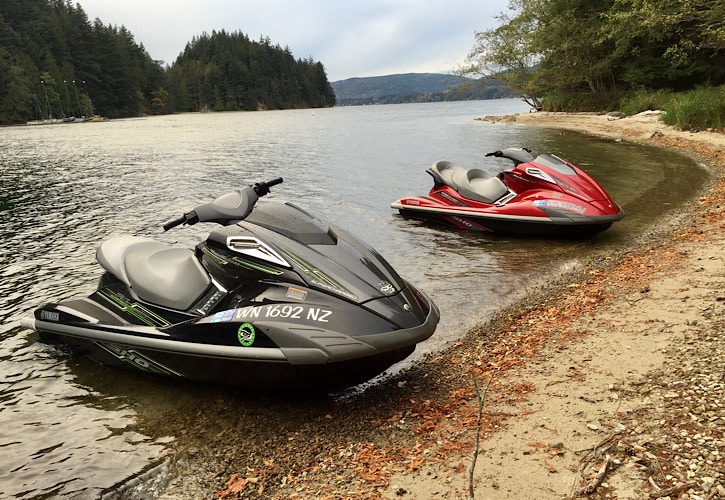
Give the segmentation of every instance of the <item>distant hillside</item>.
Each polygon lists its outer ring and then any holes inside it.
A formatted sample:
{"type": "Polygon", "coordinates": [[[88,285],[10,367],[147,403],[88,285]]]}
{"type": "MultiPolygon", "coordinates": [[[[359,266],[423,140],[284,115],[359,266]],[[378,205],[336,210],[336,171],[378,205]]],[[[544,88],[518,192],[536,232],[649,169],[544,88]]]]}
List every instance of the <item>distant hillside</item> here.
{"type": "Polygon", "coordinates": [[[335,93],[337,105],[358,105],[465,100],[490,99],[513,97],[512,93],[503,88],[500,82],[492,80],[479,80],[453,75],[426,73],[411,73],[373,77],[362,77],[330,82],[335,93]]]}

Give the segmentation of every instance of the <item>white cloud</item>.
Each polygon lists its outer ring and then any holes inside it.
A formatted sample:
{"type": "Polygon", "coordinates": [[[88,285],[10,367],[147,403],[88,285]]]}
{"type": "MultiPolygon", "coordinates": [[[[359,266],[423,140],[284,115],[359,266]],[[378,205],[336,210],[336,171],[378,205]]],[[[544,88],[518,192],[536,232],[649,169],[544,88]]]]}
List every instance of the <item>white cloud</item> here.
{"type": "Polygon", "coordinates": [[[352,77],[414,72],[444,72],[453,70],[464,61],[473,44],[475,31],[490,28],[496,24],[494,16],[506,9],[509,0],[449,0],[445,2],[429,0],[355,0],[343,2],[338,0],[321,0],[314,2],[287,0],[209,0],[205,1],[167,0],[80,0],[79,3],[91,20],[99,17],[104,24],[123,25],[134,35],[136,42],[142,44],[153,58],[172,63],[193,37],[212,30],[241,31],[254,40],[266,35],[274,44],[289,48],[296,58],[311,58],[323,63],[331,81],[352,77]]]}

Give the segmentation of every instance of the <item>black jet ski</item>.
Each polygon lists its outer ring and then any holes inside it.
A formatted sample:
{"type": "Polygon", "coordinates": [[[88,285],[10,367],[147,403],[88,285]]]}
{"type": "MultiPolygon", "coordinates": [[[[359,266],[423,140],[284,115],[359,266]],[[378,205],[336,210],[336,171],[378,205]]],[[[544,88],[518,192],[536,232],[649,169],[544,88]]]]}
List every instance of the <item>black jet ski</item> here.
{"type": "Polygon", "coordinates": [[[375,250],[346,231],[289,203],[267,203],[254,208],[258,199],[283,180],[279,178],[230,192],[163,225],[165,230],[183,224],[210,222],[220,224],[193,251],[137,236],[115,236],[102,242],[96,251],[97,262],[105,269],[96,291],[87,298],[78,298],[39,307],[22,324],[39,332],[41,341],[61,343],[82,351],[98,362],[171,377],[265,390],[270,387],[314,387],[339,390],[369,380],[412,353],[416,345],[433,334],[439,320],[439,310],[426,295],[404,280],[375,250]]]}

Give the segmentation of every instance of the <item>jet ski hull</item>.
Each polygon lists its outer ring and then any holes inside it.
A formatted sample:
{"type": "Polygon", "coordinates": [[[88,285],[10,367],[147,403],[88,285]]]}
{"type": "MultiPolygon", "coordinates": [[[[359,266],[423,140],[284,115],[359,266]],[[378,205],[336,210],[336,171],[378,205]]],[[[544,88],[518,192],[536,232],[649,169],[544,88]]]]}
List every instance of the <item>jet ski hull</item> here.
{"type": "Polygon", "coordinates": [[[240,387],[249,390],[275,388],[307,388],[325,390],[338,390],[359,384],[374,377],[411,354],[417,344],[432,335],[440,318],[438,309],[422,292],[414,290],[425,318],[415,327],[396,329],[369,313],[351,314],[346,304],[308,305],[282,303],[243,307],[220,311],[211,315],[168,325],[168,311],[136,302],[122,303],[117,311],[96,302],[98,291],[92,297],[43,306],[23,321],[25,327],[36,330],[42,342],[64,345],[75,354],[83,354],[102,364],[175,379],[240,387]],[[123,311],[134,311],[131,315],[145,318],[147,324],[156,321],[158,325],[129,324],[125,320],[127,316],[123,311]],[[346,333],[331,330],[329,326],[350,331],[346,333]]]}
{"type": "Polygon", "coordinates": [[[613,215],[592,216],[588,217],[556,216],[534,216],[499,214],[481,210],[477,211],[460,207],[425,206],[420,204],[414,205],[404,205],[406,199],[402,199],[390,205],[403,217],[468,230],[525,237],[546,238],[571,238],[575,239],[591,237],[610,228],[613,223],[623,218],[625,214],[621,210],[613,215]]]}
{"type": "Polygon", "coordinates": [[[382,373],[390,367],[413,353],[415,345],[352,360],[304,365],[295,365],[281,357],[275,360],[274,356],[264,359],[228,357],[221,353],[210,356],[186,352],[151,350],[131,344],[120,344],[98,341],[82,341],[55,333],[41,333],[41,339],[48,343],[57,343],[73,346],[74,352],[83,354],[101,365],[141,372],[154,376],[196,382],[238,387],[252,392],[273,389],[314,389],[330,391],[340,390],[360,384],[382,373]]]}

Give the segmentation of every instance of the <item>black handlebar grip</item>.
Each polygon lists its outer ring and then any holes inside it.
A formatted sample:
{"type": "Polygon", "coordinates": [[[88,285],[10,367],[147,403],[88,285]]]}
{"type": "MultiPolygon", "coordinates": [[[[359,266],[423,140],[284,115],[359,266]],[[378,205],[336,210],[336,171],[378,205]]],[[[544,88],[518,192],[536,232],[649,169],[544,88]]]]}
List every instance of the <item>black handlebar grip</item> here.
{"type": "Polygon", "coordinates": [[[183,215],[182,216],[176,219],[170,221],[164,224],[163,227],[164,231],[168,231],[170,229],[186,222],[186,217],[187,216],[183,215]]]}
{"type": "Polygon", "coordinates": [[[163,225],[164,230],[167,231],[172,228],[185,223],[189,225],[193,225],[199,222],[199,218],[194,210],[186,213],[180,217],[171,221],[170,221],[163,225]]]}
{"type": "Polygon", "coordinates": [[[265,182],[256,183],[254,186],[254,190],[259,196],[263,196],[269,193],[269,188],[276,185],[281,184],[284,178],[280,177],[269,181],[265,182]]]}

